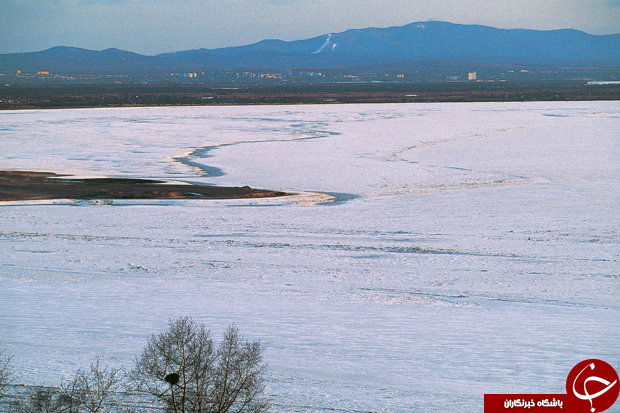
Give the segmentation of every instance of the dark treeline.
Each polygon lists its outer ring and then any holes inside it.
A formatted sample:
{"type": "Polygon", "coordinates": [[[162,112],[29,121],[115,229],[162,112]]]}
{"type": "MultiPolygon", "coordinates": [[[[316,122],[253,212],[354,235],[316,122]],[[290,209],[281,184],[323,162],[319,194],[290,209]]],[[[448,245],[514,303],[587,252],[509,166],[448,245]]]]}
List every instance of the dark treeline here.
{"type": "Polygon", "coordinates": [[[317,104],[350,103],[394,103],[439,102],[508,101],[562,101],[585,100],[620,100],[620,84],[589,84],[582,80],[570,81],[488,82],[387,83],[346,83],[332,84],[217,87],[206,85],[178,85],[164,84],[138,85],[126,84],[120,85],[108,84],[86,85],[15,85],[0,87],[0,109],[142,106],[209,105],[317,104]]]}

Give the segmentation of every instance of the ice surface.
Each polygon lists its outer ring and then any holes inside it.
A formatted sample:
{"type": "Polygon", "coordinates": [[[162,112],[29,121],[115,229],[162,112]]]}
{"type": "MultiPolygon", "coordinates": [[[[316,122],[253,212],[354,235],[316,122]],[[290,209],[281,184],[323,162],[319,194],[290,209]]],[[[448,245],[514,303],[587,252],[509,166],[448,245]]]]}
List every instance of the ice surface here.
{"type": "Polygon", "coordinates": [[[0,167],[82,175],[138,177],[284,190],[300,194],[291,198],[223,201],[73,201],[19,202],[0,205],[0,343],[13,353],[19,383],[54,383],[99,355],[128,368],[150,334],[163,330],[169,317],[188,314],[209,326],[216,337],[233,321],[248,338],[263,340],[270,373],[267,393],[275,411],[482,411],[483,393],[563,393],[568,372],[580,360],[596,357],[620,366],[618,231],[620,102],[542,102],[534,103],[414,104],[374,105],[139,108],[0,112],[0,167]]]}

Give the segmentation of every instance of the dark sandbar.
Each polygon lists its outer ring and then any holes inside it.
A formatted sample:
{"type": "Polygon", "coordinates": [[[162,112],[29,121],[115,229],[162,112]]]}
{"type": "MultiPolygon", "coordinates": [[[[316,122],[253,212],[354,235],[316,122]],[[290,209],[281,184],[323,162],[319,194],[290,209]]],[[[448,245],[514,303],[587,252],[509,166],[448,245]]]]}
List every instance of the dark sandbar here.
{"type": "Polygon", "coordinates": [[[189,184],[171,184],[158,180],[126,178],[73,178],[69,176],[48,172],[18,171],[0,171],[0,201],[35,200],[68,199],[233,199],[274,197],[292,195],[284,192],[259,189],[254,189],[247,186],[241,187],[230,187],[208,186],[189,184]]]}

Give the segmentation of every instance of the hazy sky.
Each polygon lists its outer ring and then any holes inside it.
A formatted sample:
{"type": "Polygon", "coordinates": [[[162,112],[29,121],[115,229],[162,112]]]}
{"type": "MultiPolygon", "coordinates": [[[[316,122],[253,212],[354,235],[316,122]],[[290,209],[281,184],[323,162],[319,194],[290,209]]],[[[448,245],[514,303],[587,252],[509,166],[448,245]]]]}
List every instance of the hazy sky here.
{"type": "Polygon", "coordinates": [[[35,51],[59,45],[73,46],[99,50],[112,47],[148,54],[196,48],[212,48],[248,44],[267,38],[294,40],[355,28],[393,26],[434,19],[467,24],[480,24],[503,28],[520,28],[543,29],[573,28],[595,34],[620,33],[620,0],[274,0],[0,0],[0,53],[35,51]]]}

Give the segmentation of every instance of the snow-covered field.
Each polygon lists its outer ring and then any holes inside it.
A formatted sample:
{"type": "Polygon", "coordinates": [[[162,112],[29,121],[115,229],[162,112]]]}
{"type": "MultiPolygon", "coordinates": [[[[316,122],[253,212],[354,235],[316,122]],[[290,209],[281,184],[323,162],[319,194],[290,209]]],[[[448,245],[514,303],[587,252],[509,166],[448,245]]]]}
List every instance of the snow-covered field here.
{"type": "Polygon", "coordinates": [[[595,357],[620,366],[619,220],[620,216],[620,102],[503,103],[226,107],[139,108],[0,112],[0,168],[34,170],[92,176],[144,177],[290,191],[300,194],[290,198],[230,201],[77,201],[17,202],[0,205],[0,344],[13,353],[18,382],[53,384],[98,356],[129,369],[151,333],[163,331],[169,318],[187,314],[208,325],[216,338],[233,321],[247,338],[262,340],[270,370],[266,394],[276,411],[482,411],[483,393],[564,393],[567,373],[578,361],[595,357]]]}

